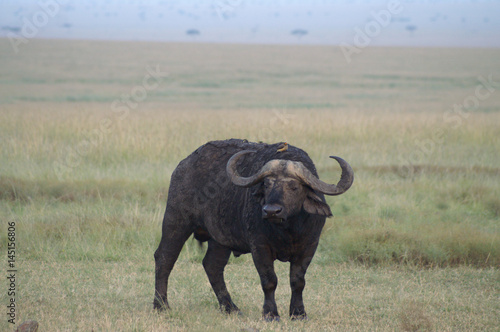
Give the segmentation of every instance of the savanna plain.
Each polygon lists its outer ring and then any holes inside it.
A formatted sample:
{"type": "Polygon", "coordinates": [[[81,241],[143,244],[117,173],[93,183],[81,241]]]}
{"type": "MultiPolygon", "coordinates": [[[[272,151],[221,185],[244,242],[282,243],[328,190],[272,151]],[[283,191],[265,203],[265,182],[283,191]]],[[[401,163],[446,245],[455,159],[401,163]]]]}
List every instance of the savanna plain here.
{"type": "MultiPolygon", "coordinates": [[[[30,318],[39,321],[41,331],[492,331],[500,327],[500,50],[483,49],[438,49],[366,48],[348,63],[338,47],[192,44],[31,40],[15,54],[8,40],[0,40],[0,250],[4,261],[0,264],[7,274],[8,223],[16,225],[16,325],[30,318]],[[152,310],[154,287],[154,252],[159,242],[170,175],[179,162],[207,140],[238,138],[272,143],[284,141],[304,149],[315,163],[321,179],[336,184],[341,170],[329,155],[339,155],[351,164],[355,172],[354,186],[344,195],[327,198],[335,216],[327,220],[317,252],[306,277],[304,300],[310,320],[297,322],[287,318],[290,295],[287,264],[276,262],[279,283],[276,297],[282,322],[266,323],[260,318],[263,297],[258,276],[250,256],[232,257],[225,273],[230,293],[245,315],[227,316],[218,311],[217,302],[201,264],[205,249],[192,240],[187,242],[172,273],[169,286],[170,311],[158,314],[152,310]]],[[[7,321],[8,281],[4,276],[0,285],[2,312],[0,329],[5,332],[16,328],[7,321]]]]}

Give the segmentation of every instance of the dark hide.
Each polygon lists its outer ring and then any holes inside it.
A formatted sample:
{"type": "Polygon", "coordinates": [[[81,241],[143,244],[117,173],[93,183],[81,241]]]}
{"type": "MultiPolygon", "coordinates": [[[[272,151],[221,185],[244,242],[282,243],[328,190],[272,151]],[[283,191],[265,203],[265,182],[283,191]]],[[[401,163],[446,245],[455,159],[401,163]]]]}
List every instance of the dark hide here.
{"type": "Polygon", "coordinates": [[[224,268],[232,251],[237,255],[251,253],[260,278],[265,297],[263,309],[264,318],[269,320],[280,319],[274,297],[277,281],[273,265],[276,259],[290,263],[290,282],[292,293],[289,315],[293,318],[306,318],[302,297],[305,284],[304,276],[316,250],[325,219],[332,214],[323,194],[316,192],[299,181],[279,174],[268,177],[261,182],[249,188],[238,187],[232,183],[226,173],[226,164],[233,155],[243,150],[253,150],[258,153],[244,155],[237,163],[238,174],[245,177],[257,173],[269,160],[280,159],[300,162],[317,177],[315,166],[305,151],[290,145],[287,151],[278,152],[279,144],[250,143],[245,140],[232,140],[210,142],[199,148],[179,164],[172,175],[162,230],[161,242],[155,253],[156,273],[154,307],[160,309],[169,307],[167,300],[167,284],[170,273],[186,240],[192,235],[199,241],[208,241],[208,248],[203,264],[222,310],[228,313],[239,311],[228,293],[223,276],[224,268]]]}

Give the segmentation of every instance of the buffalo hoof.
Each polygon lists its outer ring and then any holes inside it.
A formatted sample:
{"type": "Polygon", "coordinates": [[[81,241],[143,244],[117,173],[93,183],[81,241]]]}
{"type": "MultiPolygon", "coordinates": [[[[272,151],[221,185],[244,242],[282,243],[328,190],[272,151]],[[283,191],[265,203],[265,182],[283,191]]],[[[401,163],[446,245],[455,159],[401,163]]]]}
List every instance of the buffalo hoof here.
{"type": "Polygon", "coordinates": [[[308,320],[308,316],[304,313],[305,314],[297,315],[293,315],[289,318],[291,318],[291,320],[295,321],[297,320],[304,321],[308,320]]]}
{"type": "Polygon", "coordinates": [[[163,303],[161,302],[157,299],[155,299],[153,305],[154,303],[154,310],[158,311],[159,312],[166,311],[164,310],[170,309],[168,303],[163,302],[163,303]]]}
{"type": "Polygon", "coordinates": [[[232,314],[236,314],[240,315],[240,310],[232,301],[228,301],[221,304],[219,304],[219,308],[221,311],[222,312],[229,315],[232,314]]]}
{"type": "Polygon", "coordinates": [[[221,312],[228,315],[236,315],[240,317],[244,316],[244,314],[237,308],[221,308],[221,312]]]}
{"type": "Polygon", "coordinates": [[[245,317],[245,315],[242,311],[238,310],[236,311],[232,311],[231,313],[227,313],[227,315],[230,315],[235,316],[239,318],[241,318],[245,317]]]}
{"type": "Polygon", "coordinates": [[[267,322],[280,322],[280,316],[276,314],[270,313],[263,315],[263,319],[267,322]]]}

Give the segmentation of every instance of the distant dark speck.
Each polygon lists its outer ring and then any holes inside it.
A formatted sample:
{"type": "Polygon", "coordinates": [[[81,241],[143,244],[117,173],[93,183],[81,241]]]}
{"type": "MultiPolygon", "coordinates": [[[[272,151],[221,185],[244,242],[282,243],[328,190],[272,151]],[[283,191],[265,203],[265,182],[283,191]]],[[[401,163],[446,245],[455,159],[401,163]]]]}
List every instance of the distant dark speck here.
{"type": "Polygon", "coordinates": [[[2,30],[13,32],[16,33],[20,31],[22,29],[19,27],[4,26],[3,25],[2,30]]]}

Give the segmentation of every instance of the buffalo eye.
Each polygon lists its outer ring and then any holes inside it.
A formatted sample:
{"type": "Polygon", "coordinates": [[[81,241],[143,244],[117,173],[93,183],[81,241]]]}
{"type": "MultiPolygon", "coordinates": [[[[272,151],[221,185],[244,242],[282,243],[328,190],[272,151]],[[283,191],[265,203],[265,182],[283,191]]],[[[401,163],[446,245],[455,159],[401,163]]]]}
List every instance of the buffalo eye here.
{"type": "Polygon", "coordinates": [[[299,190],[300,186],[301,185],[294,181],[289,183],[289,188],[291,191],[295,191],[299,190]]]}
{"type": "Polygon", "coordinates": [[[266,189],[270,189],[268,188],[272,187],[273,184],[271,180],[266,178],[264,181],[264,188],[266,189]]]}
{"type": "Polygon", "coordinates": [[[262,186],[258,186],[252,193],[252,195],[261,203],[259,204],[264,204],[264,198],[265,196],[264,189],[262,186]]]}

